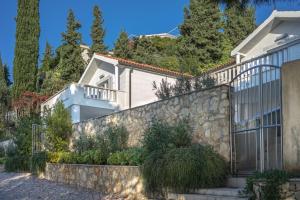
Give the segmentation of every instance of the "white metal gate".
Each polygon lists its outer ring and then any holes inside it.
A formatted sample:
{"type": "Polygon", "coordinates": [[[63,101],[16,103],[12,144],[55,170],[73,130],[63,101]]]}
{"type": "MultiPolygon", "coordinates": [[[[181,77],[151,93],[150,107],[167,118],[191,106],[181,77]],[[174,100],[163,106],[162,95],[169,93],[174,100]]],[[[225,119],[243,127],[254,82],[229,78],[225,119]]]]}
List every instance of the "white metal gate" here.
{"type": "Polygon", "coordinates": [[[230,82],[231,122],[231,136],[232,140],[231,159],[233,173],[240,174],[247,174],[256,171],[262,171],[270,169],[281,168],[282,166],[282,128],[281,123],[282,119],[281,110],[281,68],[273,65],[259,65],[242,72],[238,75],[230,82]]]}

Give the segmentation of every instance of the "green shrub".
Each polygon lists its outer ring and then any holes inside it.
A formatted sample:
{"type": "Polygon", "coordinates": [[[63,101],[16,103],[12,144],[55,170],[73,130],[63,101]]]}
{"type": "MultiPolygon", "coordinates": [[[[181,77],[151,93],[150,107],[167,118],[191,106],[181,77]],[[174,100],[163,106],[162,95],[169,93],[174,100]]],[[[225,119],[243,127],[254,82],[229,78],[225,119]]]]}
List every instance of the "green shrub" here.
{"type": "Polygon", "coordinates": [[[287,172],[279,170],[269,170],[271,171],[261,172],[257,172],[253,175],[247,178],[247,182],[245,190],[245,192],[251,196],[251,199],[255,199],[255,196],[253,187],[254,183],[258,182],[262,182],[266,184],[262,188],[262,199],[267,200],[280,200],[280,185],[284,184],[284,183],[288,182],[289,176],[287,172]]]}
{"type": "Polygon", "coordinates": [[[151,126],[147,129],[144,135],[142,143],[143,143],[143,147],[145,150],[146,155],[152,154],[151,153],[151,152],[159,150],[163,152],[164,152],[168,149],[173,148],[186,147],[191,146],[192,137],[191,134],[191,129],[187,120],[186,118],[175,125],[173,126],[168,124],[163,121],[155,120],[153,121],[151,126]]]}
{"type": "Polygon", "coordinates": [[[0,157],[5,157],[6,155],[5,156],[5,151],[4,147],[0,146],[0,157]]]}
{"type": "Polygon", "coordinates": [[[14,155],[15,156],[6,157],[5,162],[5,166],[4,166],[6,171],[11,172],[20,172],[29,171],[30,169],[30,157],[14,155]]]}
{"type": "Polygon", "coordinates": [[[89,136],[88,136],[84,134],[85,135],[82,135],[77,139],[74,141],[73,147],[76,152],[81,153],[88,150],[93,149],[95,149],[96,145],[97,142],[95,137],[89,136]]]}
{"type": "Polygon", "coordinates": [[[31,170],[33,174],[38,174],[42,172],[44,172],[46,165],[46,163],[48,159],[47,153],[45,152],[39,152],[34,154],[33,153],[31,165],[31,170]]]}
{"type": "Polygon", "coordinates": [[[117,126],[111,126],[106,130],[105,130],[103,135],[107,138],[103,138],[108,142],[108,147],[110,152],[113,152],[120,151],[127,148],[128,133],[125,127],[123,126],[119,126],[115,125],[117,126]]]}
{"type": "Polygon", "coordinates": [[[69,142],[69,138],[72,132],[72,124],[71,117],[69,112],[64,106],[62,102],[59,102],[55,105],[53,113],[47,115],[46,119],[45,119],[47,127],[46,129],[47,147],[50,151],[67,151],[68,149],[69,142]]]}
{"type": "Polygon", "coordinates": [[[49,162],[53,163],[57,163],[76,164],[106,164],[107,156],[104,154],[99,150],[89,150],[81,153],[73,152],[63,152],[49,153],[49,162]]]}
{"type": "Polygon", "coordinates": [[[169,149],[166,153],[159,151],[152,152],[146,159],[142,169],[143,176],[146,181],[146,187],[148,191],[159,192],[163,188],[168,188],[173,190],[176,192],[187,192],[192,189],[222,186],[228,172],[226,162],[209,146],[194,145],[190,147],[186,147],[169,149]]]}
{"type": "Polygon", "coordinates": [[[5,164],[5,159],[6,161],[5,157],[0,157],[0,163],[1,165],[5,164]]]}
{"type": "Polygon", "coordinates": [[[76,164],[77,162],[77,154],[72,152],[59,152],[58,157],[58,163],[76,164]]]}
{"type": "Polygon", "coordinates": [[[110,165],[124,165],[137,166],[142,164],[143,162],[143,158],[142,156],[143,152],[142,148],[132,148],[125,150],[116,152],[111,154],[107,160],[107,163],[110,165]]]}

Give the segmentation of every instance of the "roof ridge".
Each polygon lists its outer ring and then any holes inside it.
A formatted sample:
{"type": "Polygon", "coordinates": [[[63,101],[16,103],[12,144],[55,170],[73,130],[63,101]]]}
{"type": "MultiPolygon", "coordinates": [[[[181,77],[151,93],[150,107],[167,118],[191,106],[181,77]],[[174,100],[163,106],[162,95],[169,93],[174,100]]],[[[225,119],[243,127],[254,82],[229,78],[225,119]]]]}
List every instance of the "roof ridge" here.
{"type": "Polygon", "coordinates": [[[183,73],[179,71],[167,69],[161,66],[154,65],[145,63],[142,63],[129,59],[122,58],[110,55],[107,55],[99,53],[94,53],[100,56],[102,56],[108,58],[115,59],[122,63],[126,65],[127,64],[131,66],[134,66],[140,68],[146,67],[146,68],[154,70],[152,71],[160,72],[164,72],[170,74],[168,75],[178,76],[182,75],[186,76],[193,77],[192,75],[187,73],[183,73]]]}

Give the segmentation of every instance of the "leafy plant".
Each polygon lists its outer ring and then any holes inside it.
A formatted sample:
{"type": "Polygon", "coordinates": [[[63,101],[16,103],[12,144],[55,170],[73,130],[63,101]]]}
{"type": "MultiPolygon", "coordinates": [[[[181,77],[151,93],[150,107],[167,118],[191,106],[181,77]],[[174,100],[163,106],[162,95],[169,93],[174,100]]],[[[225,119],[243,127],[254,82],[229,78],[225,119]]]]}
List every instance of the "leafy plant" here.
{"type": "Polygon", "coordinates": [[[192,138],[191,133],[191,128],[188,122],[188,119],[183,119],[185,120],[180,121],[175,125],[173,126],[168,124],[161,120],[154,119],[152,122],[151,126],[147,129],[144,135],[142,143],[143,143],[143,147],[145,150],[145,155],[149,154],[154,151],[159,150],[163,152],[170,148],[181,147],[186,147],[191,145],[192,138]]]}
{"type": "Polygon", "coordinates": [[[1,165],[5,164],[5,160],[7,160],[3,157],[0,157],[0,163],[1,165]]]}
{"type": "Polygon", "coordinates": [[[48,161],[48,156],[46,152],[37,152],[39,153],[35,153],[32,155],[31,166],[31,170],[33,174],[38,174],[42,172],[44,172],[46,165],[47,159],[48,161]]]}
{"type": "Polygon", "coordinates": [[[16,156],[18,155],[11,157],[6,157],[5,164],[5,170],[9,172],[20,172],[29,171],[30,169],[30,157],[22,156],[16,156]]]}
{"type": "Polygon", "coordinates": [[[188,122],[188,118],[179,122],[175,125],[168,124],[162,121],[154,120],[151,125],[145,133],[143,143],[145,161],[142,167],[142,174],[145,181],[146,191],[159,194],[163,196],[167,189],[173,190],[176,192],[187,192],[194,189],[205,187],[215,187],[220,186],[223,184],[227,174],[227,164],[222,157],[213,150],[211,146],[193,145],[192,142],[191,129],[188,122]]]}
{"type": "Polygon", "coordinates": [[[210,146],[194,145],[190,147],[174,148],[164,153],[160,151],[154,151],[147,157],[143,166],[142,171],[146,184],[146,190],[153,192],[163,192],[163,188],[168,188],[176,192],[188,192],[191,190],[199,188],[216,187],[223,185],[227,174],[227,163],[215,152],[214,152],[210,146]]]}
{"type": "Polygon", "coordinates": [[[0,158],[3,157],[5,157],[5,150],[3,146],[0,146],[0,158]]]}
{"type": "Polygon", "coordinates": [[[107,140],[109,149],[110,152],[114,152],[122,150],[127,148],[128,133],[125,127],[121,125],[121,126],[114,125],[116,126],[111,126],[106,130],[105,130],[103,134],[105,138],[103,139],[106,140],[107,140]]]}
{"type": "Polygon", "coordinates": [[[96,144],[97,142],[95,137],[90,136],[83,134],[85,135],[82,135],[77,139],[74,141],[73,146],[75,151],[79,153],[81,153],[90,149],[94,149],[96,148],[96,144]]]}
{"type": "Polygon", "coordinates": [[[116,152],[111,154],[107,160],[107,164],[112,165],[124,165],[137,166],[142,164],[143,162],[143,149],[141,148],[132,148],[125,150],[116,152]]]}
{"type": "Polygon", "coordinates": [[[210,88],[216,85],[216,80],[208,74],[204,73],[199,76],[195,77],[192,79],[183,75],[183,76],[179,77],[173,85],[162,79],[162,80],[159,86],[158,86],[156,82],[153,82],[153,89],[156,90],[155,95],[160,99],[167,99],[173,96],[176,96],[188,93],[189,92],[210,88]]]}
{"type": "Polygon", "coordinates": [[[280,200],[281,198],[280,194],[281,190],[280,186],[285,183],[288,182],[289,176],[287,172],[279,170],[272,170],[268,171],[262,172],[257,172],[253,175],[247,178],[247,182],[244,192],[251,195],[251,199],[255,199],[254,187],[253,187],[255,183],[262,182],[262,199],[267,200],[280,200]]]}
{"type": "Polygon", "coordinates": [[[69,112],[64,106],[62,102],[59,102],[55,105],[53,113],[49,114],[46,118],[46,122],[47,126],[46,131],[47,144],[47,148],[51,151],[64,151],[68,150],[69,140],[69,138],[72,132],[72,124],[71,117],[69,112]]]}

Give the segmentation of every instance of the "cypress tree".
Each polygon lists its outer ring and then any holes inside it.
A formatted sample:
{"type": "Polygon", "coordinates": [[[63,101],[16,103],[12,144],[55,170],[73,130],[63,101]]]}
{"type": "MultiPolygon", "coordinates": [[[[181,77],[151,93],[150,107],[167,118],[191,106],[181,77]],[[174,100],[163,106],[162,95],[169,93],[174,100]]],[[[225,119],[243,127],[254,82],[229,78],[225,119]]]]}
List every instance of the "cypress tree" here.
{"type": "Polygon", "coordinates": [[[76,82],[78,81],[84,71],[85,63],[82,57],[82,50],[80,46],[81,41],[82,39],[81,35],[78,31],[81,27],[81,25],[75,18],[74,14],[72,10],[69,10],[68,16],[67,19],[67,29],[65,33],[62,33],[63,41],[63,43],[61,47],[59,47],[60,51],[60,61],[58,65],[60,76],[61,78],[65,83],[76,82]]]}
{"type": "Polygon", "coordinates": [[[179,39],[179,54],[181,58],[182,62],[183,70],[192,73],[204,69],[204,67],[210,64],[218,62],[222,56],[222,49],[221,34],[220,30],[221,26],[221,13],[218,4],[210,0],[191,0],[190,3],[189,8],[185,8],[184,13],[184,21],[180,28],[181,36],[179,39]]]}
{"type": "Polygon", "coordinates": [[[104,44],[104,41],[105,31],[103,27],[104,20],[103,20],[101,11],[98,6],[95,6],[93,10],[94,20],[93,19],[93,24],[91,28],[91,32],[92,44],[89,53],[90,58],[95,52],[100,53],[105,53],[107,48],[104,44]]]}
{"type": "Polygon", "coordinates": [[[224,30],[225,37],[227,37],[233,47],[237,46],[240,42],[248,36],[256,28],[255,19],[255,11],[253,7],[246,7],[238,3],[231,3],[233,4],[228,4],[224,12],[225,19],[225,23],[224,30]]]}
{"type": "Polygon", "coordinates": [[[40,72],[41,71],[45,72],[48,71],[54,67],[53,64],[53,60],[54,58],[52,49],[51,45],[47,42],[46,41],[46,45],[43,59],[42,60],[42,64],[40,68],[40,72]]]}
{"type": "Polygon", "coordinates": [[[8,111],[9,93],[8,85],[7,81],[8,79],[8,74],[4,71],[6,71],[6,64],[5,66],[2,62],[1,55],[0,57],[0,127],[3,127],[5,124],[5,116],[7,111],[8,111]]]}
{"type": "Polygon", "coordinates": [[[121,32],[118,39],[117,40],[114,45],[114,55],[121,58],[129,58],[129,60],[132,56],[132,52],[130,47],[128,35],[125,31],[121,31],[121,32]]]}
{"type": "Polygon", "coordinates": [[[14,68],[14,83],[13,92],[14,98],[18,98],[24,91],[35,91],[36,81],[37,66],[38,62],[40,29],[39,20],[39,0],[18,0],[18,13],[16,19],[16,43],[15,47],[14,68]]]}
{"type": "Polygon", "coordinates": [[[42,60],[42,64],[38,71],[37,80],[37,91],[40,92],[43,87],[43,83],[46,78],[46,74],[51,70],[52,70],[53,66],[53,59],[54,61],[53,55],[52,48],[48,42],[46,42],[46,45],[43,59],[42,60]]]}

